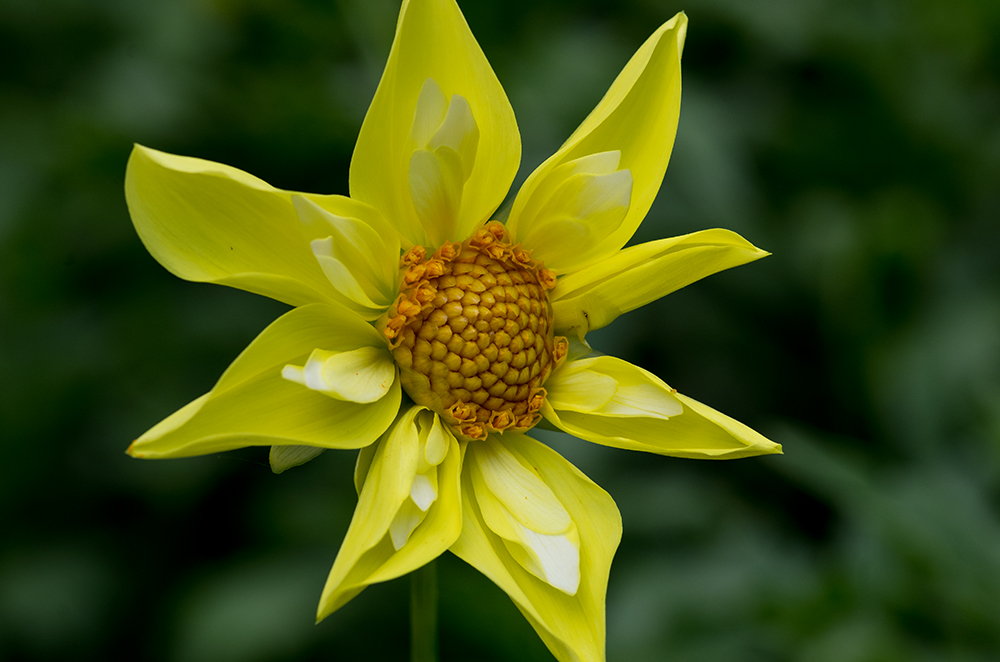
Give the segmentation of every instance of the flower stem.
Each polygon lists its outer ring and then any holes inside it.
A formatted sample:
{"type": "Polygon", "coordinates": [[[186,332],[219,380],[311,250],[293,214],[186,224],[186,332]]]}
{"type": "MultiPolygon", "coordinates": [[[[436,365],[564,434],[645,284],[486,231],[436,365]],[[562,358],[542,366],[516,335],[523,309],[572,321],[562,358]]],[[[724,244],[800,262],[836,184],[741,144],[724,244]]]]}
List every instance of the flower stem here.
{"type": "Polygon", "coordinates": [[[411,597],[410,601],[411,617],[411,662],[437,662],[437,605],[438,595],[436,563],[432,561],[411,573],[411,597]]]}

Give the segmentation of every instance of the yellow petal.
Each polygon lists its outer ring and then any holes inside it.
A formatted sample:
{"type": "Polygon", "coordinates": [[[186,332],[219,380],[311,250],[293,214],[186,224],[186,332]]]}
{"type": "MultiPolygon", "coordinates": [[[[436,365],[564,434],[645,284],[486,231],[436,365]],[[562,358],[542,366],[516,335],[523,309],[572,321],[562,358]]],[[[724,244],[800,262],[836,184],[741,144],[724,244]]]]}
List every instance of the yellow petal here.
{"type": "Polygon", "coordinates": [[[438,465],[442,462],[450,447],[450,440],[452,435],[440,420],[440,418],[435,418],[434,423],[428,431],[428,435],[426,440],[424,456],[424,462],[429,465],[438,465]]]}
{"type": "Polygon", "coordinates": [[[633,181],[630,171],[618,169],[621,155],[618,150],[589,155],[564,163],[555,168],[542,180],[511,223],[518,241],[531,248],[532,256],[557,273],[570,272],[593,261],[595,254],[602,254],[604,241],[622,225],[630,206],[633,181]]]}
{"type": "Polygon", "coordinates": [[[510,540],[505,538],[503,542],[507,550],[525,569],[551,586],[570,596],[574,596],[579,589],[580,579],[580,568],[579,535],[574,523],[568,531],[558,534],[543,534],[523,525],[518,525],[517,538],[510,540]]]}
{"type": "Polygon", "coordinates": [[[224,284],[258,293],[295,305],[339,299],[303,240],[289,194],[235,168],[199,159],[172,155],[136,145],[128,162],[125,189],[129,211],[139,236],[150,253],[173,274],[188,280],[224,284]]]}
{"type": "Polygon", "coordinates": [[[433,78],[426,78],[421,88],[414,111],[414,116],[410,135],[414,145],[424,146],[428,145],[431,139],[439,130],[444,121],[450,106],[449,100],[442,89],[433,78]]]}
{"type": "MultiPolygon", "coordinates": [[[[393,548],[397,551],[403,548],[413,532],[425,518],[427,512],[420,509],[411,498],[406,498],[398,509],[390,524],[389,533],[393,548]]],[[[421,474],[417,474],[414,479],[419,478],[421,474]]]]}
{"type": "Polygon", "coordinates": [[[400,247],[398,234],[381,217],[375,209],[348,199],[336,200],[335,213],[325,208],[332,200],[317,197],[313,200],[299,195],[292,195],[291,199],[301,222],[303,235],[309,242],[312,252],[329,281],[350,302],[349,306],[367,319],[375,319],[385,311],[395,298],[398,287],[398,266],[400,247]]]}
{"type": "Polygon", "coordinates": [[[550,197],[541,207],[534,222],[528,228],[522,219],[518,238],[532,250],[532,256],[557,273],[571,272],[592,262],[595,255],[603,255],[604,241],[618,229],[625,218],[629,208],[633,182],[631,174],[628,170],[621,170],[608,174],[581,173],[571,176],[558,184],[550,197]]]}
{"type": "MultiPolygon", "coordinates": [[[[352,160],[350,174],[351,196],[377,208],[385,218],[391,219],[409,244],[440,243],[443,239],[462,240],[491,215],[504,198],[516,172],[520,157],[520,141],[513,112],[504,92],[454,0],[404,0],[387,66],[364,122],[352,160]],[[422,222],[411,194],[411,158],[418,149],[435,152],[443,145],[457,153],[468,176],[462,187],[460,207],[452,218],[425,217],[422,222]],[[474,162],[470,168],[463,162],[471,158],[474,162]]],[[[440,199],[424,192],[425,201],[440,199]]],[[[425,184],[429,169],[420,172],[425,184]]]]}
{"type": "MultiPolygon", "coordinates": [[[[627,214],[606,237],[595,237],[598,243],[584,259],[569,261],[570,254],[558,256],[567,261],[562,270],[579,269],[612,255],[627,243],[650,208],[662,181],[673,145],[679,115],[681,86],[680,57],[687,26],[687,18],[682,12],[666,23],[649,38],[626,65],[602,100],[560,149],[529,176],[514,202],[508,222],[511,233],[529,249],[535,248],[525,239],[532,231],[532,226],[546,219],[533,216],[529,209],[538,203],[536,196],[546,197],[554,181],[561,177],[559,168],[567,163],[599,154],[617,152],[621,155],[616,170],[629,172],[632,179],[631,194],[627,214]]],[[[546,231],[557,235],[547,240],[556,246],[559,239],[559,227],[553,226],[546,231]]]]}
{"type": "Polygon", "coordinates": [[[524,568],[553,587],[573,596],[579,588],[579,538],[576,526],[561,502],[523,458],[494,437],[475,443],[466,457],[475,497],[484,521],[491,531],[502,538],[508,551],[524,568]]]}
{"type": "Polygon", "coordinates": [[[462,462],[462,450],[457,440],[449,434],[448,451],[435,469],[437,484],[436,497],[414,527],[406,531],[399,549],[395,548],[392,528],[401,526],[400,520],[414,514],[411,495],[430,431],[439,423],[435,415],[415,405],[403,412],[377,444],[362,480],[359,501],[349,528],[325,586],[318,609],[317,620],[321,620],[338,609],[370,584],[389,580],[412,571],[433,560],[449,547],[458,536],[462,525],[462,515],[459,486],[462,462]]]}
{"type": "Polygon", "coordinates": [[[365,287],[371,283],[361,279],[361,274],[355,271],[345,262],[333,256],[334,249],[332,238],[312,240],[310,246],[315,257],[324,273],[331,283],[347,300],[349,307],[366,319],[373,320],[382,314],[388,306],[380,301],[378,296],[373,297],[371,293],[372,287],[365,287]]]}
{"type": "Polygon", "coordinates": [[[466,98],[459,94],[454,94],[450,100],[446,114],[437,130],[427,142],[427,148],[435,151],[445,146],[453,152],[463,169],[462,176],[463,182],[470,177],[478,147],[480,133],[470,106],[466,98]]]}
{"type": "Polygon", "coordinates": [[[608,355],[567,362],[554,373],[546,384],[548,393],[546,402],[553,410],[586,413],[602,417],[666,419],[681,414],[683,408],[674,391],[654,375],[623,360],[608,355]]]}
{"type": "MultiPolygon", "coordinates": [[[[527,436],[508,432],[500,436],[500,443],[528,463],[566,509],[578,531],[579,585],[574,595],[554,587],[531,572],[513,555],[504,540],[494,532],[485,521],[478,501],[479,492],[472,486],[470,469],[463,476],[462,492],[464,520],[462,533],[450,550],[482,572],[508,594],[558,660],[565,662],[597,662],[605,660],[605,598],[610,565],[621,536],[620,514],[610,496],[554,451],[527,436]]],[[[478,442],[472,442],[467,453],[475,453],[478,442]]],[[[545,545],[538,544],[538,553],[545,554],[545,545]]],[[[556,549],[553,553],[560,555],[566,552],[556,549]]]]}
{"type": "Polygon", "coordinates": [[[469,456],[475,461],[470,465],[474,483],[480,486],[479,492],[492,494],[489,504],[480,503],[485,513],[488,508],[503,509],[510,512],[516,521],[540,533],[561,533],[569,527],[571,522],[569,514],[550,489],[526,463],[500,442],[496,435],[474,444],[475,453],[469,456]]]}
{"type": "Polygon", "coordinates": [[[402,394],[396,378],[386,395],[372,404],[362,404],[333,399],[281,377],[283,367],[290,362],[302,362],[317,347],[339,352],[384,343],[372,326],[346,309],[330,304],[313,304],[289,311],[265,329],[229,367],[212,390],[153,427],[130,446],[129,453],[137,457],[154,458],[193,456],[258,445],[306,445],[327,448],[358,448],[370,444],[390,425],[398,410],[402,394]]]}
{"type": "Polygon", "coordinates": [[[581,360],[567,360],[565,365],[547,383],[547,400],[557,408],[588,412],[599,411],[612,400],[618,391],[618,382],[614,377],[599,370],[584,369],[588,364],[581,360]]]}
{"type": "Polygon", "coordinates": [[[427,232],[428,239],[431,245],[438,245],[456,235],[456,227],[462,202],[464,186],[463,167],[457,153],[449,148],[443,147],[436,150],[417,149],[410,158],[409,184],[412,201],[417,215],[427,232]]]}
{"type": "Polygon", "coordinates": [[[729,459],[781,452],[781,447],[742,424],[700,403],[678,393],[649,372],[614,357],[604,356],[568,362],[554,372],[546,384],[548,395],[542,410],[544,417],[558,428],[577,437],[603,445],[680,457],[715,459],[729,459]],[[587,390],[588,381],[580,376],[594,373],[615,380],[617,391],[606,403],[595,407],[596,400],[587,390]]]}
{"type": "Polygon", "coordinates": [[[284,378],[340,400],[359,403],[370,403],[380,399],[389,393],[395,378],[395,366],[391,354],[384,345],[378,346],[364,346],[345,351],[314,350],[303,368],[287,364],[281,372],[284,378]]]}
{"type": "Polygon", "coordinates": [[[420,473],[415,476],[410,492],[410,498],[416,507],[423,512],[427,512],[430,506],[437,498],[437,472],[428,472],[426,473],[420,473]]]}
{"type": "Polygon", "coordinates": [[[711,274],[759,259],[769,254],[757,248],[738,235],[727,230],[714,229],[646,243],[624,249],[613,256],[587,268],[561,277],[550,294],[556,330],[561,333],[576,332],[581,338],[588,332],[608,325],[621,314],[631,311],[711,274]]]}

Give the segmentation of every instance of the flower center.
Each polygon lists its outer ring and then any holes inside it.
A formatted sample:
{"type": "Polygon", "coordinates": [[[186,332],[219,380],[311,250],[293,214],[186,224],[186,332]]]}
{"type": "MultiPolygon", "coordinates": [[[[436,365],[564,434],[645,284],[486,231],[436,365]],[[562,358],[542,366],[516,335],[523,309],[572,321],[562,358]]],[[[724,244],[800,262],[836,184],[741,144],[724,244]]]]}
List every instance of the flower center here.
{"type": "Polygon", "coordinates": [[[378,324],[400,369],[402,386],[414,401],[440,414],[459,436],[484,440],[488,433],[511,429],[526,431],[539,422],[546,392],[542,386],[555,367],[565,358],[568,346],[566,338],[553,336],[552,310],[546,292],[555,285],[555,276],[519,245],[512,245],[504,225],[492,221],[463,243],[445,243],[428,259],[425,247],[415,246],[401,259],[402,283],[399,297],[378,324]]]}

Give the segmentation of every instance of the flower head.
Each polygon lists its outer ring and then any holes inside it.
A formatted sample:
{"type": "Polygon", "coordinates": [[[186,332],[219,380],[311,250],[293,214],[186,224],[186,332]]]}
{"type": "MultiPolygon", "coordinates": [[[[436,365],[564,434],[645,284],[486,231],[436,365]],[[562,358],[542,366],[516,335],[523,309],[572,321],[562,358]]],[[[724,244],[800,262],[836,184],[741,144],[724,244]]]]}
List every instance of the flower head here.
{"type": "Polygon", "coordinates": [[[558,151],[532,173],[516,196],[505,224],[492,218],[514,178],[521,155],[513,109],[453,0],[404,0],[388,63],[362,128],[350,167],[350,197],[283,192],[235,168],[137,146],[129,162],[125,191],[135,228],[155,259],[183,279],[224,284],[273,297],[295,307],[261,332],[208,392],[152,428],[128,448],[138,458],[184,457],[256,445],[271,446],[271,465],[278,472],[309,460],[325,448],[360,449],[355,474],[359,503],[322,595],[317,618],[325,618],[370,584],[405,575],[450,549],[504,589],[559,660],[604,659],[604,600],[610,566],[622,529],[613,499],[564,459],[528,434],[540,421],[597,444],[684,457],[732,458],[780,451],[780,447],[739,423],[677,392],[651,373],[622,360],[592,353],[584,337],[621,315],[716,271],[758,259],[766,254],[727,230],[710,230],[624,248],[647,212],[665,174],[679,115],[681,54],[687,22],[681,13],[658,29],[630,60],[596,108],[558,151]]]}

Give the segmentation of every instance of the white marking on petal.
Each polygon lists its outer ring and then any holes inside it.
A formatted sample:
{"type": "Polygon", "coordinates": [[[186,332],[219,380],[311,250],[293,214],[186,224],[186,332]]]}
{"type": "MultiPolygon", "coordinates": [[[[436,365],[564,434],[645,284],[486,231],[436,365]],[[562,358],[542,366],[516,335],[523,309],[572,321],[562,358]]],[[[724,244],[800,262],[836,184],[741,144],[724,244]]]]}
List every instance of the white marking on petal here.
{"type": "Polygon", "coordinates": [[[580,579],[580,558],[578,545],[573,543],[567,534],[552,535],[537,533],[522,525],[522,544],[529,553],[530,562],[524,564],[525,568],[554,587],[570,595],[575,595],[579,587],[580,579]]]}
{"type": "Polygon", "coordinates": [[[437,498],[437,490],[427,475],[421,474],[417,474],[414,479],[410,492],[410,497],[417,507],[422,511],[426,512],[428,509],[437,498]]]}
{"type": "Polygon", "coordinates": [[[415,529],[423,522],[429,511],[438,499],[439,466],[447,454],[454,437],[444,429],[437,414],[424,410],[419,415],[413,430],[416,436],[411,442],[420,444],[419,453],[408,496],[403,502],[392,520],[389,532],[391,540],[397,551],[405,545],[415,529]],[[443,438],[444,450],[439,449],[439,438],[443,438]],[[429,463],[428,458],[435,461],[429,463]]]}
{"type": "Polygon", "coordinates": [[[580,578],[579,536],[576,525],[563,505],[541,478],[525,466],[515,453],[491,437],[470,447],[471,484],[482,516],[488,528],[501,538],[507,551],[527,571],[559,590],[573,596],[578,589],[580,578]]]}
{"type": "Polygon", "coordinates": [[[302,367],[290,365],[285,365],[282,370],[282,377],[287,380],[298,384],[305,385],[304,371],[302,367]]]}
{"type": "Polygon", "coordinates": [[[508,449],[491,437],[476,444],[476,457],[482,480],[494,499],[520,523],[540,532],[549,533],[562,533],[571,525],[571,519],[565,508],[552,491],[537,474],[531,471],[508,449]]]}
{"type": "MultiPolygon", "coordinates": [[[[319,350],[313,352],[303,369],[303,374],[306,387],[312,390],[328,393],[335,392],[333,386],[324,378],[323,371],[323,363],[326,356],[319,355],[319,350]]],[[[321,354],[331,355],[333,352],[324,352],[321,354]]]]}
{"type": "Polygon", "coordinates": [[[426,514],[418,508],[411,499],[407,498],[395,516],[390,526],[390,537],[394,547],[398,551],[405,545],[412,533],[423,520],[426,514]]]}

